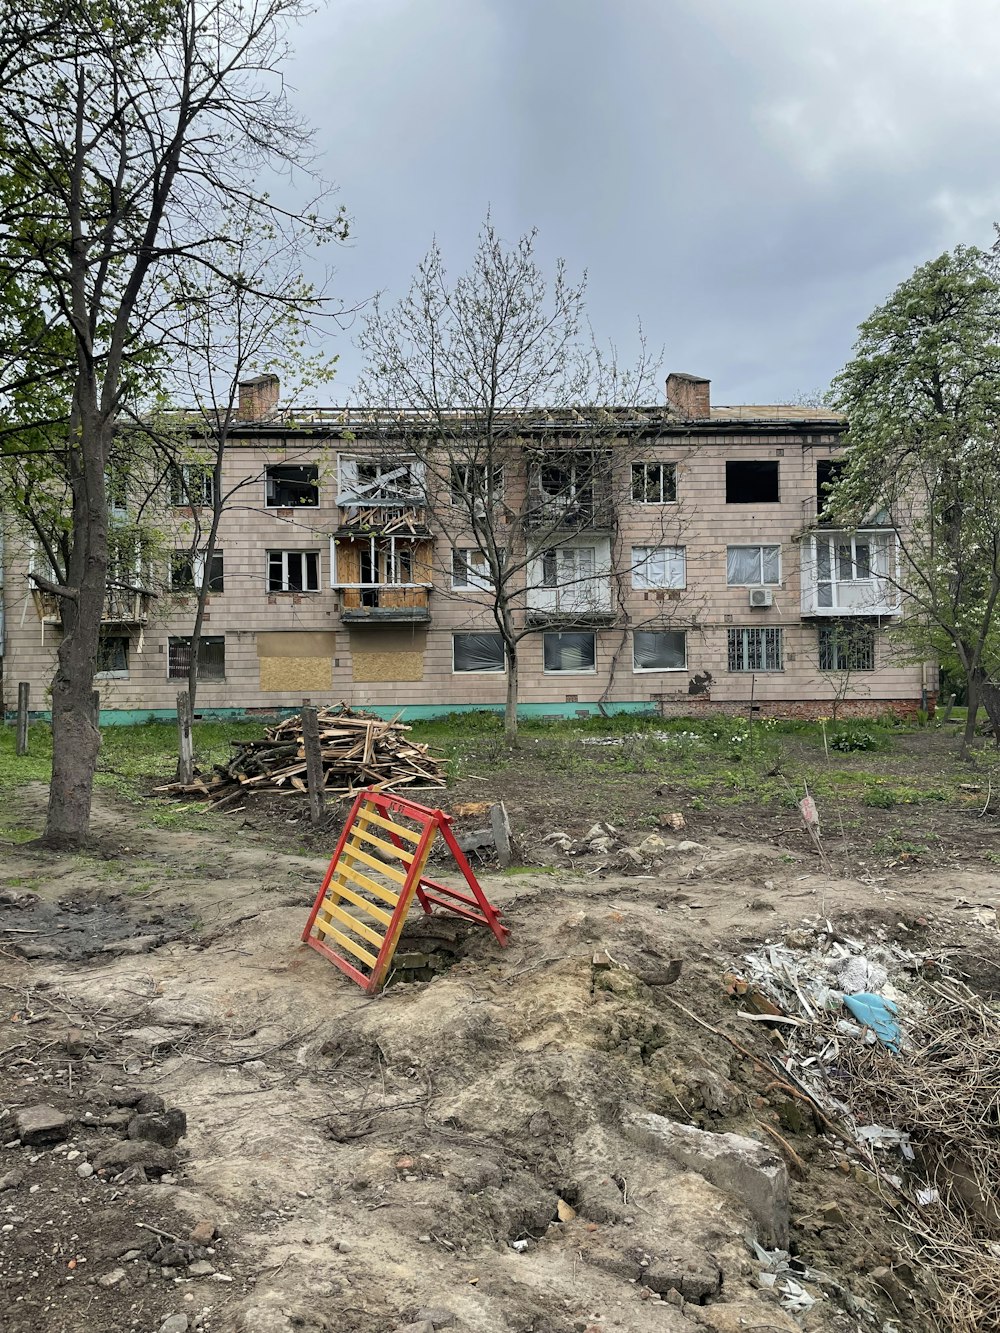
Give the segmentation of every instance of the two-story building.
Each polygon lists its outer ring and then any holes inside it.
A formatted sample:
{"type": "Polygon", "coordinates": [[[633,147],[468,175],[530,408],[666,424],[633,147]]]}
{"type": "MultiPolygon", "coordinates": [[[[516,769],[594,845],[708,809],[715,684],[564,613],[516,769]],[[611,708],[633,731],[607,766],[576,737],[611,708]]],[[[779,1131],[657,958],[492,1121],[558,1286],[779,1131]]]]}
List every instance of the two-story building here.
{"type": "MultiPolygon", "coordinates": [[[[835,530],[821,522],[824,490],[841,464],[844,420],[826,409],[789,406],[712,407],[704,378],[670,375],[665,405],[609,415],[598,441],[576,413],[524,417],[500,468],[449,459],[440,468],[408,415],[361,410],[283,411],[273,376],[248,383],[223,461],[222,489],[227,498],[211,564],[196,546],[213,498],[214,479],[195,462],[183,463],[147,514],[156,515],[158,541],[120,547],[114,589],[109,592],[98,682],[105,721],[170,715],[188,672],[195,588],[206,580],[210,589],[199,655],[198,714],[293,710],[306,698],[416,716],[504,704],[506,668],[488,556],[459,517],[470,487],[488,487],[481,502],[502,508],[493,537],[510,521],[510,558],[520,584],[509,602],[519,633],[518,705],[525,711],[557,715],[638,709],[674,714],[760,709],[765,714],[793,716],[908,714],[933,704],[934,676],[895,651],[890,630],[905,612],[897,586],[897,536],[877,515],[862,531],[835,530]]],[[[3,563],[3,703],[11,711],[19,681],[29,681],[34,710],[42,711],[60,632],[58,603],[28,577],[39,555],[7,516],[3,563]]]]}

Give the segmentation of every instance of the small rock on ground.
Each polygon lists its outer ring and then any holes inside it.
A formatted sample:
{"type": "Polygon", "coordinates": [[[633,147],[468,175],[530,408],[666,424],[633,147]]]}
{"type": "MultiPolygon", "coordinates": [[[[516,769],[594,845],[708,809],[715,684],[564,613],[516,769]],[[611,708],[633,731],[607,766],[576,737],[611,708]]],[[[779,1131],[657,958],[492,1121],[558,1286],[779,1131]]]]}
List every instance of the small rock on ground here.
{"type": "Polygon", "coordinates": [[[24,1172],[16,1169],[6,1173],[0,1177],[0,1192],[16,1189],[23,1183],[24,1177],[24,1172]]]}
{"type": "Polygon", "coordinates": [[[16,1119],[18,1135],[25,1146],[61,1140],[67,1137],[71,1123],[70,1118],[50,1105],[42,1104],[25,1108],[18,1112],[16,1119]]]}
{"type": "Polygon", "coordinates": [[[428,1307],[417,1310],[416,1319],[417,1323],[424,1322],[429,1322],[435,1329],[452,1327],[457,1321],[457,1317],[454,1312],[443,1308],[435,1307],[428,1307]]]}
{"type": "Polygon", "coordinates": [[[180,1313],[168,1316],[160,1326],[158,1333],[188,1333],[189,1325],[189,1321],[187,1315],[180,1313]]]}

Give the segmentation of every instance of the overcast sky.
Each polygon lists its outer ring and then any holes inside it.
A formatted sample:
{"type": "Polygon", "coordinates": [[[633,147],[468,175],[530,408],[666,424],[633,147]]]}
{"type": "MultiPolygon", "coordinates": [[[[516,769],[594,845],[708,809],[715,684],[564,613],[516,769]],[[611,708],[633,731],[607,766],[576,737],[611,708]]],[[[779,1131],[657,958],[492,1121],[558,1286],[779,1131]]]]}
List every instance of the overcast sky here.
{"type": "MultiPolygon", "coordinates": [[[[288,74],[298,108],[316,125],[322,167],[353,219],[353,240],[338,252],[332,290],[349,305],[380,291],[399,296],[435,233],[453,271],[465,267],[487,207],[506,237],[537,226],[540,255],[589,272],[589,312],[597,334],[630,348],[640,318],[653,345],[664,348],[664,368],[707,375],[715,403],[790,401],[825,386],[850,353],[856,325],[917,264],[960,242],[990,245],[1000,212],[1000,7],[995,0],[331,0],[295,34],[297,57],[288,74]]],[[[359,364],[347,331],[340,340],[341,371],[329,397],[346,402],[359,364]]]]}

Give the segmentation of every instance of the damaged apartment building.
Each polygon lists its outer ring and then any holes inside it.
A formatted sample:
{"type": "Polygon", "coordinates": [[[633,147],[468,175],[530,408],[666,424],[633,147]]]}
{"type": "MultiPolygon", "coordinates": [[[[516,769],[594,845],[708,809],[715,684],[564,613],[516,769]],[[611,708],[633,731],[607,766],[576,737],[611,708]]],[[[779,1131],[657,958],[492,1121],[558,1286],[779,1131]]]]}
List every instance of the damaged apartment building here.
{"type": "MultiPolygon", "coordinates": [[[[538,411],[521,415],[483,457],[474,416],[455,412],[442,436],[414,414],[358,409],[294,410],[279,407],[277,379],[264,375],[242,386],[239,419],[229,434],[222,464],[223,509],[212,561],[197,544],[213,499],[214,477],[193,452],[166,475],[154,504],[144,500],[142,523],[155,529],[119,546],[106,603],[98,681],[104,721],[171,715],[188,673],[196,587],[207,580],[209,592],[198,659],[198,715],[294,710],[306,699],[416,716],[504,705],[508,668],[494,610],[500,602],[518,639],[517,698],[522,712],[569,716],[598,711],[650,710],[677,715],[758,710],[768,716],[908,714],[933,704],[931,669],[898,656],[889,632],[904,611],[896,583],[897,535],[877,517],[862,531],[837,530],[822,522],[823,495],[842,460],[844,420],[826,409],[788,406],[712,407],[709,380],[676,373],[667,379],[666,405],[601,414],[538,411]]],[[[39,553],[7,518],[3,565],[3,694],[8,714],[21,681],[29,682],[33,712],[43,712],[61,630],[58,601],[31,581],[39,553]]],[[[125,533],[136,520],[127,484],[112,493],[112,523],[125,533]]]]}

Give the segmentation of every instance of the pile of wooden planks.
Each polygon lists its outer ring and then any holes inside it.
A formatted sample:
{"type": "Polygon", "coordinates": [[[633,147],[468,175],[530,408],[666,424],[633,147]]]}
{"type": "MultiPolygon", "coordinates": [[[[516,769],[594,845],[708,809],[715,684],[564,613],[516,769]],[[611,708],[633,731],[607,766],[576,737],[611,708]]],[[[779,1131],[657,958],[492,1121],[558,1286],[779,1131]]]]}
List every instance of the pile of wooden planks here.
{"type": "MultiPolygon", "coordinates": [[[[428,746],[408,739],[410,728],[395,720],[387,721],[340,705],[334,708],[316,710],[325,789],[329,795],[350,797],[366,786],[392,790],[409,785],[442,787],[446,784],[442,763],[428,752],[428,746]]],[[[197,774],[192,784],[170,783],[153,789],[156,793],[180,796],[203,796],[215,802],[228,802],[257,789],[289,794],[307,792],[305,751],[301,716],[296,715],[267,730],[263,740],[231,742],[235,754],[227,764],[215,765],[210,775],[197,774]]]]}

